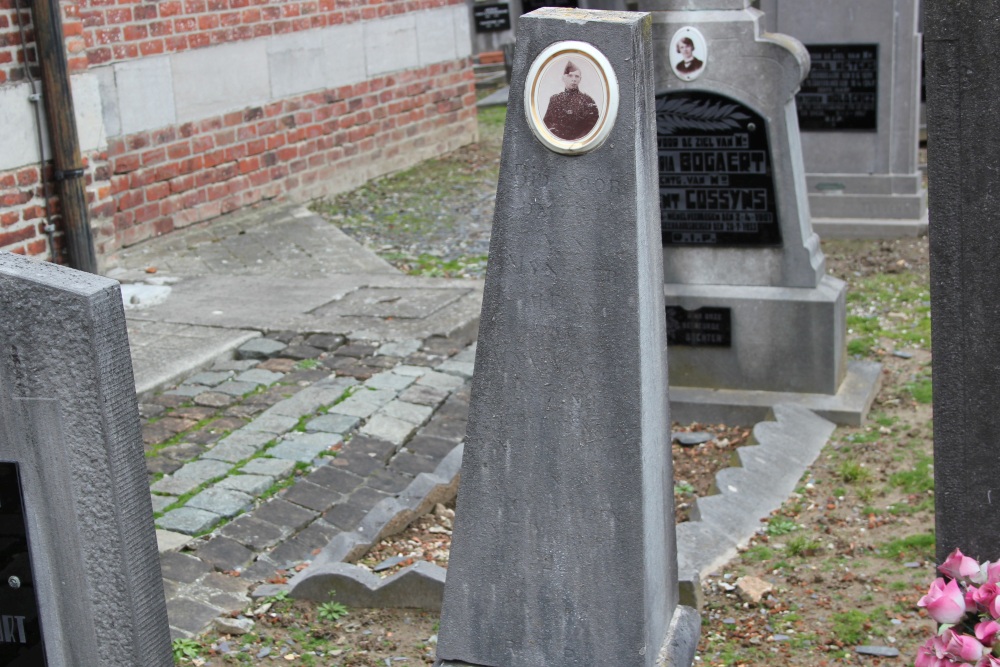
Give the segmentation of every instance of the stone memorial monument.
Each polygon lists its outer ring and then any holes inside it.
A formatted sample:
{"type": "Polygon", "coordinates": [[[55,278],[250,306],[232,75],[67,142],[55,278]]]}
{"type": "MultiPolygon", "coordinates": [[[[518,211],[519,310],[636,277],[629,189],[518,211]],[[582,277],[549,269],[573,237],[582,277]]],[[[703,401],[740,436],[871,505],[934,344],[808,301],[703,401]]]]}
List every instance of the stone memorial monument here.
{"type": "Polygon", "coordinates": [[[698,634],[698,613],[678,603],[663,313],[661,254],[657,223],[649,16],[645,14],[546,8],[520,18],[492,237],[456,520],[438,643],[439,664],[516,667],[650,667],[655,664],[691,665],[698,634]]]}
{"type": "Polygon", "coordinates": [[[751,7],[751,0],[647,0],[639,7],[653,12],[658,170],[673,418],[748,424],[765,418],[772,404],[797,403],[839,423],[860,423],[877,391],[879,365],[847,361],[845,283],[825,273],[825,260],[810,222],[794,97],[808,67],[809,57],[801,43],[784,35],[761,33],[761,13],[751,7]]]}
{"type": "Polygon", "coordinates": [[[811,57],[811,69],[796,97],[813,228],[823,237],[891,237],[924,233],[927,228],[926,194],[918,159],[921,40],[919,29],[919,0],[761,0],[760,9],[765,12],[764,27],[770,31],[785,33],[803,41],[811,57]]]}
{"type": "Polygon", "coordinates": [[[994,104],[1000,96],[1000,70],[996,66],[996,33],[992,17],[1000,16],[1000,0],[939,0],[927,4],[925,21],[926,33],[928,152],[930,199],[930,263],[933,316],[932,324],[936,551],[939,563],[956,547],[977,560],[1000,560],[1000,486],[994,473],[1000,428],[1000,374],[996,371],[1000,350],[1000,313],[997,309],[1000,280],[995,261],[1000,249],[996,223],[1000,217],[1000,202],[996,194],[1000,157],[994,104]]]}
{"type": "Polygon", "coordinates": [[[0,613],[5,619],[0,665],[151,667],[173,665],[163,586],[159,564],[122,301],[116,281],[0,252],[0,532],[0,613]]]}

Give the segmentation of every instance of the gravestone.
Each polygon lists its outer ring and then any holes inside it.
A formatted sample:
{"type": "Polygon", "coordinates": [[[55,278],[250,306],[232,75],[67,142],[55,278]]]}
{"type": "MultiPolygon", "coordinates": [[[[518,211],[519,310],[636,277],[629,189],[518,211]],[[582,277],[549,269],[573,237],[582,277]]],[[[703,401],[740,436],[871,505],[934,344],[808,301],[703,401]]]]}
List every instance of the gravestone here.
{"type": "Polygon", "coordinates": [[[975,559],[996,561],[1000,556],[1000,487],[995,474],[997,435],[1000,430],[1000,374],[996,371],[1000,352],[999,318],[997,308],[1000,280],[996,265],[1000,241],[997,233],[1000,205],[996,195],[996,175],[1000,167],[995,102],[1000,96],[1000,72],[995,63],[995,21],[984,18],[1000,16],[1000,0],[950,0],[927,3],[925,20],[926,36],[928,149],[930,200],[930,267],[933,314],[932,326],[936,553],[939,563],[956,547],[975,559]]]}
{"type": "Polygon", "coordinates": [[[765,29],[794,36],[805,44],[811,56],[811,70],[796,96],[812,222],[822,237],[874,237],[913,236],[927,231],[926,193],[918,158],[921,52],[918,0],[761,0],[765,29]]]}
{"type": "Polygon", "coordinates": [[[747,0],[647,0],[639,7],[653,12],[658,170],[673,417],[682,421],[752,423],[764,419],[774,403],[797,403],[839,423],[860,423],[876,392],[880,367],[846,359],[846,283],[827,275],[818,237],[811,228],[794,97],[808,68],[809,56],[800,42],[781,34],[761,34],[761,13],[747,0]]]}
{"type": "Polygon", "coordinates": [[[437,652],[444,665],[535,667],[651,666],[668,657],[673,665],[691,665],[700,622],[694,609],[678,605],[663,312],[661,255],[656,214],[649,15],[548,8],[521,17],[508,110],[454,533],[437,652]]]}
{"type": "Polygon", "coordinates": [[[0,648],[0,664],[66,666],[95,665],[123,667],[173,665],[170,640],[121,296],[117,282],[60,266],[35,262],[9,253],[0,253],[0,518],[0,610],[5,630],[0,648]]]}

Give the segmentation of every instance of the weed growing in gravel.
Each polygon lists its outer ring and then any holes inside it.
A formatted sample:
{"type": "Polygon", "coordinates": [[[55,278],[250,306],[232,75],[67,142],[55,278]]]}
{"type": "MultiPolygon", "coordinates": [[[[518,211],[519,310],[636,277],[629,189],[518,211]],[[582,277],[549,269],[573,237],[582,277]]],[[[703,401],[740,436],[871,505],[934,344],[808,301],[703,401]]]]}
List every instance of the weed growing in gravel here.
{"type": "Polygon", "coordinates": [[[802,557],[815,556],[821,547],[820,541],[800,535],[790,538],[786,546],[786,551],[790,556],[797,557],[802,557]]]}
{"type": "Polygon", "coordinates": [[[172,643],[172,649],[173,657],[175,662],[190,661],[199,657],[201,650],[201,646],[198,641],[188,638],[175,638],[172,643]]]}
{"type": "Polygon", "coordinates": [[[849,459],[844,461],[838,466],[837,475],[843,482],[848,483],[863,482],[870,478],[870,471],[865,468],[864,465],[853,459],[849,459]]]}
{"type": "Polygon", "coordinates": [[[917,402],[925,404],[932,404],[932,381],[928,376],[907,384],[906,388],[917,402]]]}
{"type": "Polygon", "coordinates": [[[918,459],[911,470],[906,470],[895,473],[890,476],[889,481],[892,486],[900,488],[908,494],[917,494],[926,493],[934,489],[933,466],[933,460],[930,456],[922,455],[918,459]]]}
{"type": "Polygon", "coordinates": [[[883,557],[895,560],[933,560],[934,555],[935,537],[933,533],[922,533],[894,540],[884,545],[878,549],[878,554],[883,557]]]}
{"type": "MultiPolygon", "coordinates": [[[[349,612],[346,606],[331,599],[330,601],[320,604],[317,609],[317,617],[325,621],[334,622],[347,615],[349,612]]],[[[332,599],[336,591],[331,591],[330,595],[332,599]]]]}
{"type": "Polygon", "coordinates": [[[773,536],[778,536],[788,534],[798,529],[798,527],[794,520],[784,516],[776,516],[770,519],[765,530],[768,535],[773,536]]]}

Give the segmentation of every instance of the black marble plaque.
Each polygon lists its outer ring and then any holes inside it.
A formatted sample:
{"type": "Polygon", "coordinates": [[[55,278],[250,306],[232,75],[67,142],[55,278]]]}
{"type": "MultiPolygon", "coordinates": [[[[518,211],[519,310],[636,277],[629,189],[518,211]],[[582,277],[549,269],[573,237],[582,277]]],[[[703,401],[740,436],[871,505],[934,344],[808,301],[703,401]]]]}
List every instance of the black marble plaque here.
{"type": "Polygon", "coordinates": [[[684,91],[657,95],[656,103],[659,185],[662,239],[664,245],[772,246],[781,244],[781,237],[766,124],[762,116],[743,104],[725,96],[707,92],[684,91]]]}
{"type": "Polygon", "coordinates": [[[720,307],[705,307],[694,310],[688,310],[679,306],[666,306],[667,345],[707,346],[714,347],[732,347],[731,309],[720,307]]]}
{"type": "Polygon", "coordinates": [[[797,109],[800,129],[806,131],[877,131],[878,99],[878,44],[824,44],[820,45],[806,45],[811,57],[811,69],[796,98],[797,109]]]}
{"type": "Polygon", "coordinates": [[[47,666],[42,638],[39,611],[29,553],[29,543],[23,503],[23,496],[17,464],[12,462],[0,462],[0,666],[19,667],[47,666]]]}
{"type": "Polygon", "coordinates": [[[482,4],[478,3],[473,6],[475,29],[477,33],[481,33],[496,32],[511,29],[510,12],[509,4],[505,2],[501,3],[488,3],[482,4]]]}

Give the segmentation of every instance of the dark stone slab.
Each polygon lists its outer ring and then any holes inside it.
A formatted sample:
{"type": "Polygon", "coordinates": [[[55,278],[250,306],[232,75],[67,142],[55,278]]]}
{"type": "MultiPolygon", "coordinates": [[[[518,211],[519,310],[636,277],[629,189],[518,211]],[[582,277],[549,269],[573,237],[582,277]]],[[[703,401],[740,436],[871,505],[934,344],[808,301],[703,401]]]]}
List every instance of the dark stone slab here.
{"type": "Polygon", "coordinates": [[[311,561],[318,553],[340,531],[335,527],[323,521],[317,521],[291,539],[278,546],[269,554],[269,558],[281,566],[288,566],[301,561],[311,561]]]}
{"type": "Polygon", "coordinates": [[[357,476],[366,477],[375,472],[384,468],[385,463],[360,451],[353,451],[349,452],[342,452],[332,459],[329,465],[335,469],[346,470],[357,476]]]}
{"type": "Polygon", "coordinates": [[[171,474],[182,466],[184,462],[175,460],[162,456],[155,456],[157,457],[146,458],[146,465],[147,471],[151,474],[171,474]]]}
{"type": "Polygon", "coordinates": [[[198,634],[208,626],[216,616],[220,614],[221,610],[205,603],[188,597],[175,597],[167,602],[167,610],[170,626],[192,634],[198,634]]]}
{"type": "Polygon", "coordinates": [[[327,465],[323,466],[308,474],[305,479],[312,483],[341,494],[348,494],[361,485],[363,481],[362,477],[355,475],[348,471],[327,465]]]}
{"type": "Polygon", "coordinates": [[[363,487],[356,491],[345,501],[335,505],[323,515],[325,521],[345,531],[354,531],[360,522],[377,503],[390,496],[386,494],[367,487],[363,487]]]}
{"type": "Polygon", "coordinates": [[[338,334],[315,334],[308,337],[306,341],[309,345],[320,349],[329,352],[335,351],[346,343],[346,338],[338,334]]]}
{"type": "Polygon", "coordinates": [[[442,389],[414,384],[401,393],[399,397],[401,401],[422,405],[432,406],[437,406],[448,396],[448,392],[442,389]]]}
{"type": "Polygon", "coordinates": [[[400,492],[407,487],[412,480],[412,476],[397,471],[384,469],[374,473],[367,478],[365,484],[368,487],[389,494],[395,494],[400,492]]]}
{"type": "Polygon", "coordinates": [[[423,456],[418,455],[404,449],[397,454],[390,463],[389,469],[395,472],[407,475],[415,476],[421,473],[430,473],[434,471],[440,461],[423,456]]]}
{"type": "Polygon", "coordinates": [[[995,269],[1000,243],[996,228],[1000,205],[996,192],[996,175],[1000,167],[1000,154],[995,149],[997,133],[996,115],[991,108],[1000,95],[1000,69],[996,65],[995,30],[982,18],[1000,13],[1000,1],[927,2],[924,11],[928,140],[931,295],[934,311],[932,323],[935,499],[936,507],[936,553],[939,564],[956,548],[977,560],[995,559],[1000,550],[1000,512],[990,511],[986,490],[995,486],[995,476],[983,460],[996,460],[996,435],[1000,428],[1000,373],[996,373],[996,360],[1000,358],[1000,313],[995,306],[1000,289],[1000,273],[995,269]]]}
{"type": "Polygon", "coordinates": [[[334,356],[359,358],[372,356],[377,348],[375,345],[364,344],[360,343],[352,343],[340,347],[334,352],[334,356]]]}
{"type": "Polygon", "coordinates": [[[220,529],[219,533],[244,545],[256,552],[272,547],[292,531],[261,519],[255,517],[256,511],[238,517],[220,529]]]}
{"type": "Polygon", "coordinates": [[[305,480],[298,480],[294,485],[279,494],[280,498],[305,508],[319,512],[325,511],[341,498],[341,494],[305,480]]]}
{"type": "Polygon", "coordinates": [[[224,408],[236,402],[237,398],[220,392],[211,391],[200,394],[193,399],[194,403],[201,406],[216,408],[224,408]]]}
{"type": "Polygon", "coordinates": [[[435,414],[427,425],[421,431],[422,435],[444,438],[458,441],[465,437],[468,422],[464,419],[445,415],[435,414]]]}
{"type": "Polygon", "coordinates": [[[303,528],[316,517],[317,513],[286,501],[280,498],[274,498],[253,511],[253,516],[260,520],[265,521],[280,527],[293,531],[303,528]]]}
{"type": "Polygon", "coordinates": [[[253,560],[254,553],[235,540],[224,537],[216,536],[207,541],[199,543],[196,553],[199,559],[220,571],[229,571],[240,570],[253,560]]]}
{"type": "Polygon", "coordinates": [[[297,360],[313,359],[319,357],[323,352],[321,349],[304,344],[292,344],[282,351],[282,355],[297,360]]]}
{"type": "Polygon", "coordinates": [[[386,464],[389,458],[396,450],[396,445],[387,441],[367,436],[357,435],[344,445],[341,455],[358,455],[369,456],[386,464]]]}
{"type": "Polygon", "coordinates": [[[461,440],[457,438],[444,438],[435,436],[431,436],[420,433],[406,444],[406,449],[414,453],[428,458],[435,461],[439,461],[454,449],[461,440]]]}
{"type": "Polygon", "coordinates": [[[194,583],[202,576],[212,571],[211,566],[194,556],[180,552],[166,552],[160,555],[160,564],[164,578],[182,583],[194,583]]]}

